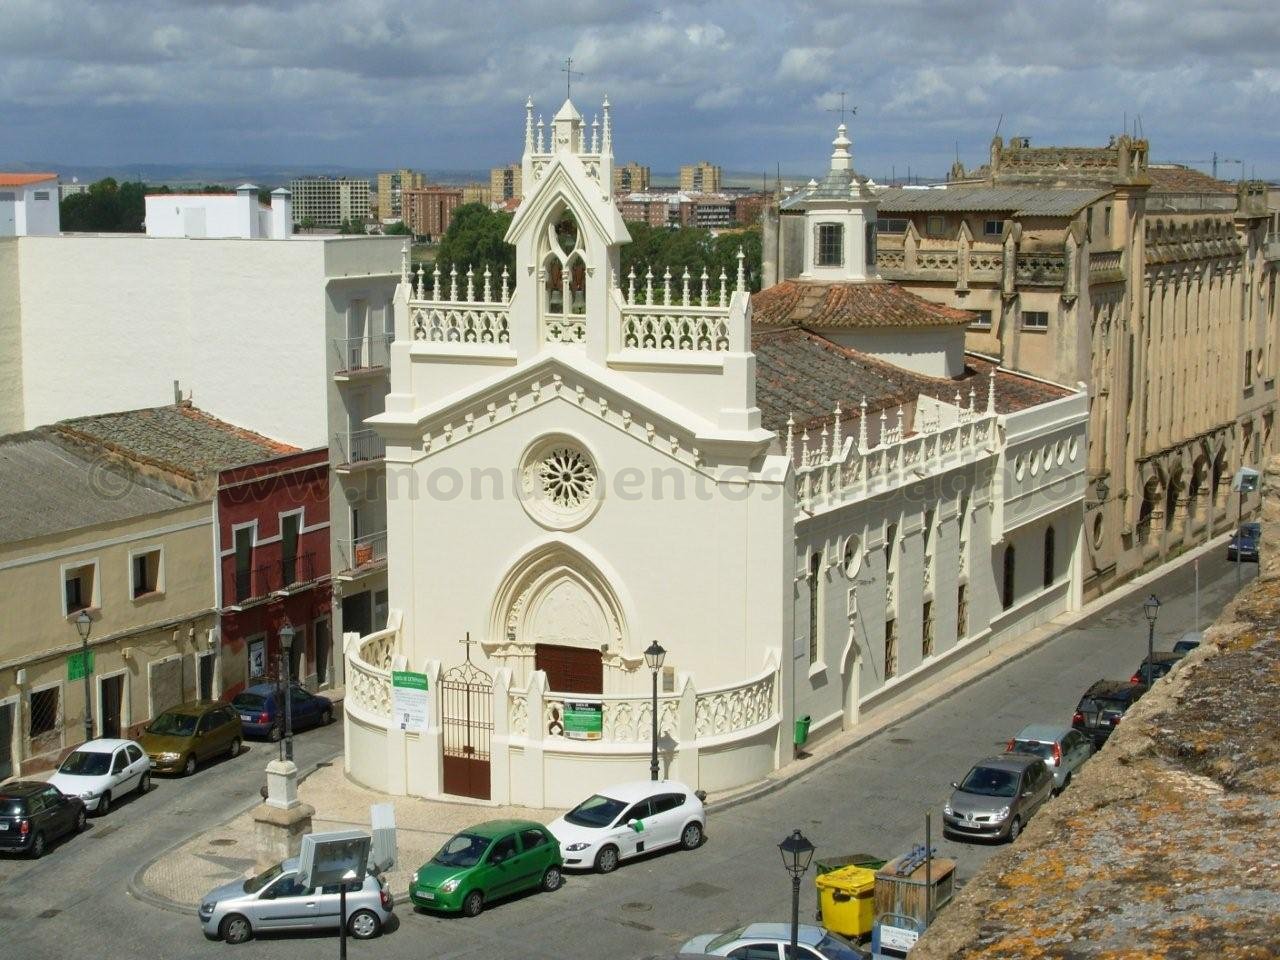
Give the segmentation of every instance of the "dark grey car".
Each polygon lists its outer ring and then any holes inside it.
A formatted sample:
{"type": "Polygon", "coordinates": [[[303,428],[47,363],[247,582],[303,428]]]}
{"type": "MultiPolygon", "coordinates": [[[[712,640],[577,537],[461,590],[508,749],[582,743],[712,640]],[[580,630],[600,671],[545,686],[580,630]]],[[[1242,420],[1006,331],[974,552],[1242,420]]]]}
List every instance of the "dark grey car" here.
{"type": "Polygon", "coordinates": [[[975,765],[962,781],[952,784],[954,792],[944,808],[944,834],[948,836],[1014,840],[1022,828],[1039,807],[1051,797],[1054,785],[1053,776],[1040,758],[1029,754],[1011,753],[989,758],[975,765]]]}

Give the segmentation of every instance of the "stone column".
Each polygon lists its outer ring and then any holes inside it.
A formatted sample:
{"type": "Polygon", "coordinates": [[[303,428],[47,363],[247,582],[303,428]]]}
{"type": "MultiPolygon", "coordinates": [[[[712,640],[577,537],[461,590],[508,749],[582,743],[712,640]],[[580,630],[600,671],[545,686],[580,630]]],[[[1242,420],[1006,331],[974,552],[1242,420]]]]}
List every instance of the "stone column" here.
{"type": "Polygon", "coordinates": [[[298,770],[292,761],[273,760],[266,766],[267,782],[267,798],[253,810],[256,866],[260,871],[280,861],[299,855],[302,836],[311,832],[314,809],[297,798],[298,770]]]}

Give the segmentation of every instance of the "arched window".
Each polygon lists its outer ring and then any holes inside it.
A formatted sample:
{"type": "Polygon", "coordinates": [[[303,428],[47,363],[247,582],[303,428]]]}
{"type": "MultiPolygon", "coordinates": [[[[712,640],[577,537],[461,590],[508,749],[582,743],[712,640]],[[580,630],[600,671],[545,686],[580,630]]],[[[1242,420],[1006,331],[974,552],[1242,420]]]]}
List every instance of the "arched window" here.
{"type": "Polygon", "coordinates": [[[1005,550],[1003,560],[1003,568],[1002,599],[1003,607],[1006,611],[1012,607],[1015,597],[1015,550],[1012,545],[1008,545],[1005,550]]]}
{"type": "Polygon", "coordinates": [[[1055,579],[1055,530],[1053,526],[1049,526],[1044,533],[1043,584],[1045,588],[1051,587],[1055,579]]]}
{"type": "Polygon", "coordinates": [[[809,660],[811,664],[818,661],[820,605],[821,553],[816,551],[810,558],[808,574],[809,604],[809,622],[808,629],[809,651],[809,660]]]}
{"type": "MultiPolygon", "coordinates": [[[[544,293],[544,314],[553,317],[581,315],[586,314],[586,266],[584,240],[573,213],[565,208],[558,216],[548,223],[544,240],[542,261],[544,293]]],[[[578,326],[557,324],[557,339],[579,340],[578,336],[569,336],[567,332],[580,333],[578,326]]]]}

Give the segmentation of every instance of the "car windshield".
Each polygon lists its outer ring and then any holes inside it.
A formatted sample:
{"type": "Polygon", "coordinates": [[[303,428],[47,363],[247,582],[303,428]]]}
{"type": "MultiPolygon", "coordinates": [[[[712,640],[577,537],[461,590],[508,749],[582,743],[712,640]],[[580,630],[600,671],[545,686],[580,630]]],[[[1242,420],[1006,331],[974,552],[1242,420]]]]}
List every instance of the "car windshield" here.
{"type": "Polygon", "coordinates": [[[1053,744],[1027,740],[1014,740],[1010,752],[1033,755],[1047,760],[1053,756],[1053,744]]]}
{"type": "Polygon", "coordinates": [[[1016,793],[1018,776],[1014,771],[979,766],[972,769],[960,785],[960,789],[964,792],[979,795],[997,797],[1013,797],[1016,793]]]}
{"type": "Polygon", "coordinates": [[[816,949],[821,955],[829,960],[863,960],[863,955],[847,943],[829,934],[821,939],[816,945],[816,949]]]}
{"type": "Polygon", "coordinates": [[[449,840],[431,860],[435,863],[452,867],[472,867],[479,863],[491,841],[487,838],[461,832],[449,840]]]}
{"type": "Polygon", "coordinates": [[[176,713],[163,713],[155,720],[148,729],[152,734],[184,737],[194,735],[198,719],[195,715],[176,713]]]}
{"type": "Polygon", "coordinates": [[[1185,640],[1176,642],[1173,648],[1173,652],[1178,653],[1186,653],[1198,647],[1200,641],[1190,640],[1185,640]]]}
{"type": "Polygon", "coordinates": [[[263,695],[244,693],[233,699],[233,704],[236,708],[247,711],[259,711],[265,707],[266,703],[266,699],[263,695]]]}
{"type": "Polygon", "coordinates": [[[70,775],[81,776],[97,776],[106,774],[110,768],[112,754],[94,751],[75,751],[66,758],[59,768],[59,772],[70,775]]]}
{"type": "Polygon", "coordinates": [[[627,806],[624,802],[600,795],[594,795],[567,813],[563,819],[575,825],[593,828],[602,828],[611,825],[627,806]]]}
{"type": "Polygon", "coordinates": [[[282,872],[283,868],[283,864],[277,864],[259,874],[245,881],[243,887],[243,892],[251,894],[256,893],[278,877],[282,872]]]}
{"type": "Polygon", "coordinates": [[[741,939],[746,929],[745,927],[730,929],[709,942],[704,949],[707,951],[714,951],[719,949],[736,940],[741,939]]]}

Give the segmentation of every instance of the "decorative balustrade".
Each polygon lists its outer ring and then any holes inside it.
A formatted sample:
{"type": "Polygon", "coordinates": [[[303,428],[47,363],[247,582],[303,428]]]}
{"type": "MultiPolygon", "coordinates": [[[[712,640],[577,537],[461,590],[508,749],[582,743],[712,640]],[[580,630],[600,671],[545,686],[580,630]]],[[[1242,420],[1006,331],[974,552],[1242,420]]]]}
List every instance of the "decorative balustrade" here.
{"type": "Polygon", "coordinates": [[[412,292],[409,305],[411,335],[414,341],[436,343],[486,344],[505,344],[510,342],[509,309],[512,292],[508,270],[504,267],[495,289],[495,279],[489,267],[478,277],[470,266],[462,276],[453,264],[446,284],[438,267],[433,268],[431,289],[425,287],[423,267],[418,268],[416,286],[412,292]]]}
{"type": "Polygon", "coordinates": [[[1019,284],[1047,286],[1061,286],[1066,278],[1066,259],[1064,253],[1028,253],[1018,252],[1016,264],[1016,282],[1019,284]]]}
{"type": "Polygon", "coordinates": [[[1122,251],[1117,250],[1090,254],[1088,275],[1091,282],[1104,282],[1108,280],[1122,279],[1122,251]]]}
{"type": "Polygon", "coordinates": [[[958,271],[959,259],[958,253],[951,251],[944,251],[922,250],[917,253],[914,271],[922,273],[953,275],[958,271]]]}
{"type": "Polygon", "coordinates": [[[727,274],[723,269],[716,283],[704,267],[699,277],[692,276],[687,268],[675,279],[668,267],[659,279],[648,269],[640,286],[634,269],[630,271],[623,299],[621,326],[622,346],[627,349],[722,352],[730,348],[730,303],[734,294],[745,290],[744,253],[739,249],[736,285],[731,291],[727,274]],[[660,279],[661,288],[654,288],[660,279]]]}
{"type": "MultiPolygon", "coordinates": [[[[652,701],[650,696],[617,697],[569,696],[548,693],[543,700],[543,734],[547,737],[556,738],[564,736],[565,699],[575,702],[600,702],[602,709],[602,741],[618,743],[646,743],[650,740],[652,728],[652,701]]],[[[678,727],[679,696],[667,694],[658,697],[658,722],[659,734],[666,733],[674,734],[678,727]]],[[[509,711],[510,722],[514,724],[517,718],[509,711]]],[[[527,719],[524,724],[527,731],[527,719]]]]}
{"type": "Polygon", "coordinates": [[[698,738],[719,736],[749,729],[766,722],[775,715],[776,672],[771,669],[747,683],[698,693],[695,705],[695,730],[698,738]]]}
{"type": "Polygon", "coordinates": [[[367,635],[360,640],[355,654],[348,656],[346,682],[348,705],[353,705],[361,712],[373,717],[391,719],[391,667],[396,645],[397,631],[392,628],[367,635]]]}

